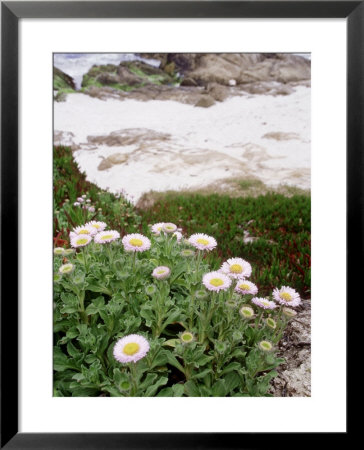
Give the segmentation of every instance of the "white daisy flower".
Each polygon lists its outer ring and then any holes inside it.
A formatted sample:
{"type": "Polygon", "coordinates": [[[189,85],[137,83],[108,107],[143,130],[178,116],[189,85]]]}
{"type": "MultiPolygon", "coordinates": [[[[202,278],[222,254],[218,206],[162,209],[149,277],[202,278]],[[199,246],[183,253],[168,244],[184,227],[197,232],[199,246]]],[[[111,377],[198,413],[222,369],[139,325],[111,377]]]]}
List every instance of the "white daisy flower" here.
{"type": "Polygon", "coordinates": [[[98,232],[104,231],[107,226],[108,225],[104,222],[100,221],[91,221],[87,223],[86,222],[86,226],[92,227],[93,228],[98,232]]]}
{"type": "Polygon", "coordinates": [[[75,235],[71,237],[71,246],[74,248],[82,247],[88,245],[92,240],[92,239],[91,235],[83,234],[85,235],[75,235]]]}
{"type": "Polygon", "coordinates": [[[161,231],[163,231],[163,229],[164,223],[157,223],[151,226],[151,231],[152,231],[154,235],[160,235],[161,231]]]}
{"type": "Polygon", "coordinates": [[[159,266],[153,270],[152,275],[155,278],[161,280],[168,278],[171,272],[170,268],[169,268],[165,266],[159,266]]]}
{"type": "Polygon", "coordinates": [[[90,226],[86,224],[86,225],[79,226],[73,229],[72,232],[73,234],[80,235],[89,235],[93,236],[97,231],[94,227],[90,227],[90,226]]]}
{"type": "Polygon", "coordinates": [[[221,290],[227,290],[230,286],[232,282],[230,278],[227,276],[219,272],[215,271],[216,272],[211,272],[204,275],[203,278],[203,283],[204,285],[208,290],[213,291],[219,292],[221,290]]]}
{"type": "Polygon", "coordinates": [[[287,306],[294,307],[298,306],[301,302],[301,300],[299,294],[293,289],[289,287],[283,286],[282,285],[281,289],[275,288],[273,292],[273,296],[276,301],[281,304],[287,306]]]}
{"type": "Polygon", "coordinates": [[[163,226],[163,231],[167,233],[174,233],[177,229],[177,225],[176,225],[172,223],[164,223],[163,226]]]}
{"type": "Polygon", "coordinates": [[[149,342],[142,336],[135,334],[131,334],[133,335],[128,335],[118,340],[115,345],[113,349],[113,355],[116,360],[122,363],[136,362],[146,356],[150,348],[149,342]]]}
{"type": "Polygon", "coordinates": [[[271,310],[276,308],[277,307],[276,303],[265,298],[258,297],[254,297],[251,301],[256,305],[264,309],[269,309],[271,310]]]}
{"type": "Polygon", "coordinates": [[[118,231],[114,230],[109,230],[107,231],[102,231],[96,234],[94,238],[95,242],[99,244],[103,244],[112,242],[121,237],[118,231]]]}
{"type": "Polygon", "coordinates": [[[241,294],[245,295],[249,294],[253,295],[257,294],[258,290],[257,286],[253,283],[247,280],[243,279],[239,280],[238,279],[235,289],[235,291],[241,294]]]}
{"type": "Polygon", "coordinates": [[[250,277],[252,270],[251,264],[241,258],[232,258],[225,261],[222,265],[220,270],[231,277],[236,279],[250,277]]]}
{"type": "Polygon", "coordinates": [[[214,249],[217,245],[216,239],[212,237],[202,233],[198,233],[190,236],[188,240],[188,242],[196,248],[200,250],[206,250],[210,251],[214,249]]]}
{"type": "Polygon", "coordinates": [[[140,234],[134,233],[135,234],[130,234],[123,237],[122,241],[125,251],[130,252],[142,252],[150,249],[151,245],[151,244],[150,240],[146,237],[140,234]]]}

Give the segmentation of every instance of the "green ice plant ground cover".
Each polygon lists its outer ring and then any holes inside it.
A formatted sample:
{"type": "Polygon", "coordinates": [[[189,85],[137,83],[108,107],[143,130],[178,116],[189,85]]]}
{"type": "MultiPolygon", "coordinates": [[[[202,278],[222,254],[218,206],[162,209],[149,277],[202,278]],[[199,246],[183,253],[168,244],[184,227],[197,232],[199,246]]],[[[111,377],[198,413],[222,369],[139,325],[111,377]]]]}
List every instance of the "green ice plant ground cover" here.
{"type": "Polygon", "coordinates": [[[219,244],[215,251],[208,254],[207,257],[213,269],[218,269],[222,260],[239,255],[245,258],[254,266],[253,271],[254,278],[259,287],[259,292],[266,295],[276,286],[281,284],[294,286],[300,293],[303,298],[310,298],[311,275],[310,274],[311,216],[310,195],[294,195],[290,197],[274,193],[270,193],[256,197],[241,197],[235,198],[214,194],[207,195],[172,192],[156,197],[156,201],[151,208],[143,212],[143,233],[148,230],[147,224],[165,220],[174,222],[187,233],[203,232],[215,237],[219,244]],[[251,238],[251,242],[243,242],[247,239],[251,238]]]}
{"type": "MultiPolygon", "coordinates": [[[[62,197],[55,188],[56,219],[65,223],[61,233],[63,241],[57,240],[54,261],[54,339],[54,396],[258,396],[267,395],[270,380],[276,375],[275,369],[283,360],[276,356],[277,345],[288,321],[295,313],[278,302],[274,309],[268,309],[271,299],[261,300],[262,296],[273,295],[265,285],[258,285],[258,295],[235,291],[236,278],[229,286],[224,274],[211,275],[212,285],[202,279],[219,267],[218,258],[212,257],[221,246],[219,234],[217,247],[210,251],[197,249],[185,239],[178,240],[172,233],[163,232],[156,236],[145,224],[149,218],[142,218],[146,236],[128,237],[137,244],[149,238],[151,247],[143,251],[126,251],[121,239],[123,235],[140,229],[140,218],[125,200],[99,190],[88,183],[77,171],[61,176],[62,160],[69,169],[70,164],[56,155],[55,181],[68,181],[62,197]],[[75,249],[69,248],[70,232],[75,226],[93,219],[103,219],[122,235],[111,242],[98,243],[81,233],[77,237],[90,242],[75,249]],[[96,215],[85,208],[88,197],[92,197],[92,204],[102,207],[102,212],[95,210],[96,215]],[[129,224],[115,214],[128,216],[129,224]],[[89,194],[84,198],[80,195],[87,189],[89,194]],[[72,224],[66,221],[70,219],[73,211],[72,224]],[[65,196],[73,201],[66,202],[65,196]]],[[[253,262],[253,273],[246,277],[245,290],[251,281],[256,282],[256,268],[253,262]]],[[[275,286],[293,286],[282,277],[275,286]]],[[[243,256],[247,261],[246,252],[232,256],[243,256]]],[[[55,235],[59,237],[60,232],[55,225],[55,235]]],[[[203,226],[209,228],[209,222],[205,219],[203,226]]]]}

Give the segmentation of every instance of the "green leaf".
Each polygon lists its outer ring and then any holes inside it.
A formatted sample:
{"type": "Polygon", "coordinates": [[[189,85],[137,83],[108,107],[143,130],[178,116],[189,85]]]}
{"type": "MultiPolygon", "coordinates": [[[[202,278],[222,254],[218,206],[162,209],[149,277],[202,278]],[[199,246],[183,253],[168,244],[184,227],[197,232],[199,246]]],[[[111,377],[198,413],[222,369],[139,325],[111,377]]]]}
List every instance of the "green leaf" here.
{"type": "Polygon", "coordinates": [[[181,311],[178,309],[173,309],[169,314],[167,318],[163,324],[162,329],[163,329],[170,324],[174,322],[178,322],[178,321],[182,320],[182,318],[181,311]]]}
{"type": "Polygon", "coordinates": [[[179,342],[179,339],[170,339],[166,341],[161,345],[166,346],[175,347],[177,342],[179,342]]]}
{"type": "Polygon", "coordinates": [[[178,361],[174,355],[171,354],[173,353],[168,352],[168,364],[169,364],[176,368],[184,374],[185,374],[184,368],[183,367],[178,361]]]}
{"type": "Polygon", "coordinates": [[[184,384],[184,390],[187,396],[188,395],[190,397],[201,397],[201,394],[196,384],[191,380],[190,380],[184,384]]]}
{"type": "Polygon", "coordinates": [[[184,385],[182,384],[174,384],[172,387],[172,389],[174,397],[182,397],[184,393],[184,385]]]}
{"type": "Polygon", "coordinates": [[[205,365],[213,359],[213,357],[211,356],[206,355],[202,355],[197,359],[194,360],[194,363],[195,367],[201,367],[205,365]]]}
{"type": "Polygon", "coordinates": [[[199,379],[203,378],[208,374],[212,372],[212,370],[213,369],[210,368],[206,369],[192,376],[193,379],[199,379]]]}
{"type": "Polygon", "coordinates": [[[164,366],[168,361],[168,351],[164,350],[160,350],[157,354],[153,359],[152,363],[150,367],[152,369],[159,366],[164,366]]]}
{"type": "Polygon", "coordinates": [[[174,395],[174,393],[171,387],[169,387],[161,390],[157,395],[157,397],[173,397],[174,395]]]}
{"type": "Polygon", "coordinates": [[[160,377],[158,381],[154,384],[153,385],[148,387],[146,391],[144,396],[149,397],[154,396],[160,386],[166,385],[168,381],[168,377],[160,377]]]}
{"type": "Polygon", "coordinates": [[[53,367],[55,371],[61,372],[66,370],[69,369],[79,370],[79,368],[75,361],[67,357],[62,351],[59,347],[54,347],[53,356],[53,367]]]}
{"type": "Polygon", "coordinates": [[[71,343],[73,342],[68,342],[67,347],[67,351],[70,356],[77,359],[81,356],[82,358],[82,355],[78,349],[71,343]]]}
{"type": "Polygon", "coordinates": [[[218,380],[212,387],[211,393],[212,391],[212,396],[217,397],[218,397],[226,396],[227,392],[227,389],[224,380],[218,380]]]}
{"type": "Polygon", "coordinates": [[[235,372],[229,372],[224,378],[227,394],[231,394],[235,388],[236,388],[243,383],[239,375],[235,372]]]}

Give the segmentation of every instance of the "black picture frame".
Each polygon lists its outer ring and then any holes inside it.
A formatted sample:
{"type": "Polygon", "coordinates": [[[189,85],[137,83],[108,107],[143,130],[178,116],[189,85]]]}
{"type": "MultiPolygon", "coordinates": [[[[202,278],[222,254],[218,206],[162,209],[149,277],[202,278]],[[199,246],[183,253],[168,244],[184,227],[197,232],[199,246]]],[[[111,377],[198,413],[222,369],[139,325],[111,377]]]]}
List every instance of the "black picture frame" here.
{"type": "MultiPolygon", "coordinates": [[[[18,272],[13,268],[18,267],[18,246],[6,238],[6,230],[11,229],[13,234],[18,232],[18,55],[18,25],[21,18],[228,18],[345,18],[347,22],[347,270],[347,298],[355,296],[356,282],[362,278],[364,271],[363,258],[357,259],[358,250],[363,256],[363,205],[364,191],[363,187],[364,107],[364,1],[181,1],[165,2],[161,1],[89,2],[6,2],[1,2],[1,281],[1,448],[12,449],[114,449],[169,448],[175,449],[194,448],[259,448],[278,436],[267,433],[207,433],[62,433],[18,433],[18,324],[8,320],[18,316],[18,272]]],[[[279,434],[280,446],[284,446],[292,440],[292,436],[279,434]]],[[[336,434],[336,443],[348,436],[348,432],[336,434]]],[[[309,438],[309,433],[304,433],[300,438],[300,446],[309,438]]]]}

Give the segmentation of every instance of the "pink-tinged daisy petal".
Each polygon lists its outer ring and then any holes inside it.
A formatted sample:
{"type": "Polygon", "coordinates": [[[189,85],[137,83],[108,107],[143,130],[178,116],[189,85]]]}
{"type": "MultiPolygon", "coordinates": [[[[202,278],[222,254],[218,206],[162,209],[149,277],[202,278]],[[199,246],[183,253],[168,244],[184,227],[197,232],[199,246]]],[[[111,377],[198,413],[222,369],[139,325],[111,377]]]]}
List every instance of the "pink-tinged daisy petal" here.
{"type": "Polygon", "coordinates": [[[257,286],[253,283],[247,280],[243,279],[239,279],[236,284],[235,291],[243,295],[245,295],[249,294],[253,295],[257,294],[258,290],[257,286]]]}
{"type": "Polygon", "coordinates": [[[104,222],[98,221],[91,221],[87,223],[86,222],[86,226],[89,226],[93,228],[98,232],[104,231],[107,226],[108,225],[104,222]]]}
{"type": "Polygon", "coordinates": [[[280,289],[276,288],[274,289],[273,294],[274,299],[279,303],[286,306],[294,307],[298,306],[301,302],[301,300],[299,294],[293,289],[289,287],[283,286],[280,289]]]}
{"type": "Polygon", "coordinates": [[[82,247],[88,245],[92,240],[92,239],[91,235],[83,234],[85,235],[76,235],[72,237],[71,238],[71,246],[74,248],[82,247]]]}
{"type": "Polygon", "coordinates": [[[210,251],[214,249],[217,245],[216,239],[212,237],[202,233],[198,233],[190,236],[188,240],[189,243],[199,250],[205,250],[210,251]]]}
{"type": "Polygon", "coordinates": [[[211,272],[204,275],[203,278],[203,283],[204,285],[208,290],[213,291],[219,292],[221,290],[226,290],[230,287],[232,282],[230,278],[227,276],[219,272],[215,271],[216,272],[211,272]]]}
{"type": "Polygon", "coordinates": [[[151,231],[152,231],[154,235],[160,235],[161,231],[163,231],[163,229],[164,223],[157,223],[151,226],[151,231]]]}
{"type": "Polygon", "coordinates": [[[153,270],[152,275],[155,278],[161,280],[168,278],[171,272],[170,268],[169,268],[165,266],[159,266],[153,270]]]}
{"type": "Polygon", "coordinates": [[[99,244],[103,244],[112,242],[120,238],[120,235],[118,231],[114,230],[109,230],[105,231],[102,231],[96,234],[94,238],[95,242],[99,244]]]}
{"type": "Polygon", "coordinates": [[[151,244],[150,240],[146,237],[140,234],[134,233],[136,234],[130,234],[123,237],[122,241],[125,251],[130,252],[142,252],[150,249],[151,245],[151,244]]]}
{"type": "Polygon", "coordinates": [[[174,233],[177,229],[177,225],[176,225],[172,223],[164,223],[163,226],[163,231],[167,233],[174,233]]]}
{"type": "Polygon", "coordinates": [[[98,231],[94,228],[86,224],[87,225],[82,225],[77,227],[72,230],[73,233],[77,235],[95,235],[97,232],[98,231]]]}
{"type": "Polygon", "coordinates": [[[276,303],[265,298],[258,297],[254,297],[253,299],[252,297],[252,303],[253,303],[261,308],[271,310],[276,308],[277,307],[276,303]]]}
{"type": "Polygon", "coordinates": [[[128,335],[118,340],[115,345],[113,349],[113,355],[115,359],[121,363],[128,363],[132,362],[135,363],[139,360],[146,356],[150,348],[149,342],[142,336],[135,334],[131,334],[133,335],[128,335]]]}
{"type": "Polygon", "coordinates": [[[241,258],[232,258],[225,261],[222,265],[220,270],[224,273],[235,279],[250,277],[252,270],[251,264],[241,258]]]}

